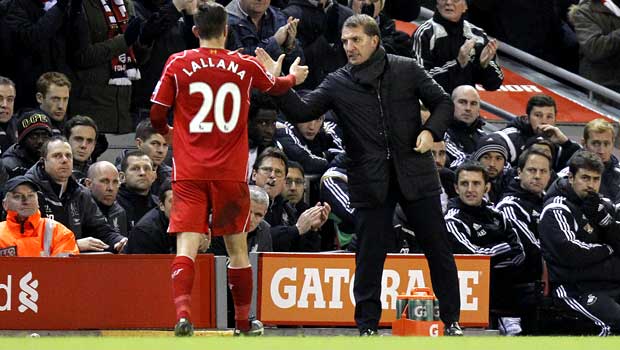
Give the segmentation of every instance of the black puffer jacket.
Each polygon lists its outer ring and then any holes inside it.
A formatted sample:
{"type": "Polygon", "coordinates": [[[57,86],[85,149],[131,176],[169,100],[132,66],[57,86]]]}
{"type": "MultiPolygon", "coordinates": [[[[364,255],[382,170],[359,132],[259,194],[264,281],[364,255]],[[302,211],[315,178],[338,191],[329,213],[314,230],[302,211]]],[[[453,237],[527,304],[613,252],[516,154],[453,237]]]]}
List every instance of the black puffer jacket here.
{"type": "Polygon", "coordinates": [[[28,170],[37,162],[37,160],[28,155],[25,150],[20,144],[17,143],[12,145],[9,149],[2,153],[1,157],[4,168],[5,167],[9,177],[10,178],[20,175],[25,175],[28,170]]]}
{"type": "Polygon", "coordinates": [[[473,123],[469,125],[459,120],[454,119],[445,134],[446,150],[448,155],[448,159],[446,165],[453,169],[457,168],[461,164],[472,154],[476,151],[476,146],[479,139],[486,134],[481,128],[486,124],[480,116],[473,123]]]}
{"type": "Polygon", "coordinates": [[[69,178],[64,194],[63,192],[59,198],[60,186],[54,183],[45,171],[43,167],[43,162],[41,160],[26,173],[26,177],[31,179],[42,189],[39,193],[39,206],[42,216],[51,218],[61,223],[71,230],[75,235],[76,239],[88,237],[93,237],[99,239],[110,246],[110,249],[124,237],[115,231],[107,222],[88,190],[79,185],[73,177],[69,178]]]}
{"type": "Polygon", "coordinates": [[[318,88],[306,95],[302,100],[292,91],[278,98],[285,115],[293,122],[311,121],[331,109],[338,115],[343,134],[344,147],[351,161],[348,168],[348,180],[352,207],[373,207],[382,205],[387,196],[391,174],[394,170],[402,193],[407,200],[416,200],[440,194],[440,186],[431,152],[421,154],[414,151],[417,137],[422,130],[429,130],[436,141],[443,140],[443,135],[453,116],[453,103],[441,87],[411,58],[386,54],[380,46],[367,61],[359,65],[349,64],[327,76],[318,88]],[[427,106],[433,115],[423,126],[420,115],[419,99],[427,106]]]}

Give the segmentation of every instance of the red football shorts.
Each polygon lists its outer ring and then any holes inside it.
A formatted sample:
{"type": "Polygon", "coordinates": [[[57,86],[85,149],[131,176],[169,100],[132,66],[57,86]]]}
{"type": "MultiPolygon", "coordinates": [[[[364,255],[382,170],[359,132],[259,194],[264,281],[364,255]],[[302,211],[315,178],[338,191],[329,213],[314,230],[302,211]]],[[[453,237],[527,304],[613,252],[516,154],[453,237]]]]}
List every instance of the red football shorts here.
{"type": "Polygon", "coordinates": [[[180,180],[172,183],[173,196],[168,233],[190,232],[205,233],[211,229],[211,235],[218,236],[246,232],[249,224],[250,210],[250,198],[248,184],[244,182],[226,181],[212,181],[180,180]],[[209,216],[211,213],[211,221],[209,216]]]}

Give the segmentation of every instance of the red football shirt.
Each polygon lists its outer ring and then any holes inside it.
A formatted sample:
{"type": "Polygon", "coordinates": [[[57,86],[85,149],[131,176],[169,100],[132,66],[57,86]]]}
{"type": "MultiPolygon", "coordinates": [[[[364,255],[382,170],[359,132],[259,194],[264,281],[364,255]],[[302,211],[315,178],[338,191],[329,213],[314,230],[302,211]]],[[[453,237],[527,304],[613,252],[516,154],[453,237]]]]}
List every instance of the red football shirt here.
{"type": "Polygon", "coordinates": [[[248,145],[248,129],[247,117],[249,109],[251,89],[255,88],[273,94],[283,93],[292,87],[295,80],[289,76],[285,78],[273,78],[254,57],[228,51],[224,49],[198,48],[177,53],[170,56],[151,98],[151,102],[174,109],[174,135],[173,180],[216,180],[247,181],[248,145]]]}

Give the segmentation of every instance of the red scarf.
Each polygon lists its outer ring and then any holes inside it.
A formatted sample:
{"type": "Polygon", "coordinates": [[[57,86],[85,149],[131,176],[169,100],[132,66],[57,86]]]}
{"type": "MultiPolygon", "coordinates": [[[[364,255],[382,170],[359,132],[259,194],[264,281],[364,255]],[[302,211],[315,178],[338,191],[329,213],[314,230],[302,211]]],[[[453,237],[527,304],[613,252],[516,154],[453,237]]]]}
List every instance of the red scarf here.
{"type": "MultiPolygon", "coordinates": [[[[121,54],[112,58],[111,65],[111,77],[109,81],[109,85],[131,85],[131,80],[140,80],[140,73],[137,67],[134,53],[132,47],[129,47],[126,53],[121,54]]],[[[123,0],[100,0],[108,26],[108,38],[113,38],[120,34],[124,33],[129,19],[127,11],[125,6],[123,0]]]]}

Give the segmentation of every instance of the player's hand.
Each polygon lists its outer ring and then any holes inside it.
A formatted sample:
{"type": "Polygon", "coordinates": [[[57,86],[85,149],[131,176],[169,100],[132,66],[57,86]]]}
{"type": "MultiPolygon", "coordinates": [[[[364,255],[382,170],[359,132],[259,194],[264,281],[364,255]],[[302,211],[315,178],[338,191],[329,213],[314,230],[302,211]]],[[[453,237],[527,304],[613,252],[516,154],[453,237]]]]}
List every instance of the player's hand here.
{"type": "Polygon", "coordinates": [[[80,252],[91,251],[96,251],[100,252],[103,251],[109,247],[109,246],[102,241],[93,237],[85,237],[87,238],[78,239],[77,242],[78,247],[80,252]]]}
{"type": "Polygon", "coordinates": [[[423,130],[418,136],[414,150],[415,151],[423,154],[430,150],[433,144],[433,137],[430,131],[426,130],[423,130]]]}
{"type": "Polygon", "coordinates": [[[169,130],[167,134],[163,135],[164,138],[168,144],[168,145],[172,145],[173,141],[173,135],[174,131],[173,127],[169,126],[169,130]]]}
{"type": "Polygon", "coordinates": [[[114,250],[117,252],[121,252],[127,243],[129,238],[125,237],[118,242],[114,245],[114,250]]]}
{"type": "Polygon", "coordinates": [[[459,65],[463,68],[469,63],[472,51],[475,45],[475,39],[469,39],[464,42],[464,44],[460,47],[459,52],[457,58],[459,65]]]}
{"type": "Polygon", "coordinates": [[[286,24],[279,28],[274,35],[274,39],[275,39],[279,46],[283,46],[287,38],[287,33],[289,25],[290,24],[286,24]]]}
{"type": "Polygon", "coordinates": [[[552,142],[556,144],[563,144],[568,141],[568,137],[558,128],[556,126],[545,124],[547,125],[540,125],[537,131],[542,134],[546,137],[552,142]]]}
{"type": "Polygon", "coordinates": [[[482,68],[486,68],[490,62],[495,56],[498,48],[498,43],[496,39],[491,39],[483,49],[480,56],[480,64],[482,68]]]}
{"type": "Polygon", "coordinates": [[[280,76],[282,68],[283,61],[285,57],[284,53],[279,56],[277,61],[274,61],[271,57],[265,50],[261,48],[257,48],[255,51],[256,57],[261,64],[265,67],[265,69],[275,77],[280,76]]]}
{"type": "Polygon", "coordinates": [[[204,234],[202,235],[203,239],[201,241],[198,249],[202,252],[206,252],[210,245],[211,241],[211,238],[210,229],[208,234],[204,234]]]}
{"type": "Polygon", "coordinates": [[[308,66],[301,66],[299,65],[300,59],[298,56],[293,63],[290,68],[289,73],[294,75],[296,79],[296,81],[295,85],[299,85],[303,83],[307,77],[309,72],[308,66]]]}

